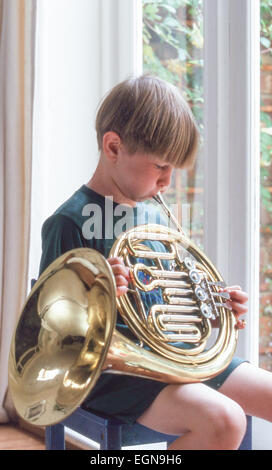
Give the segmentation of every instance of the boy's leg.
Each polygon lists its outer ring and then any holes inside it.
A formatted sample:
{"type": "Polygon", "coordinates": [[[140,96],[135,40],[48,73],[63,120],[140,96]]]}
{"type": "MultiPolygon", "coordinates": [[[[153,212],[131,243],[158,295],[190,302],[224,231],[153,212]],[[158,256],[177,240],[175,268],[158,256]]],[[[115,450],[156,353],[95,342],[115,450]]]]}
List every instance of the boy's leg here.
{"type": "Polygon", "coordinates": [[[141,415],[137,421],[141,424],[152,429],[165,433],[179,435],[184,434],[170,445],[169,449],[237,449],[242,441],[246,428],[246,417],[241,407],[236,403],[224,395],[203,384],[198,384],[170,385],[166,386],[158,395],[150,407],[141,415]]]}
{"type": "Polygon", "coordinates": [[[219,389],[219,391],[239,404],[243,409],[246,414],[272,421],[272,373],[248,363],[242,363],[231,373],[219,389]]]}

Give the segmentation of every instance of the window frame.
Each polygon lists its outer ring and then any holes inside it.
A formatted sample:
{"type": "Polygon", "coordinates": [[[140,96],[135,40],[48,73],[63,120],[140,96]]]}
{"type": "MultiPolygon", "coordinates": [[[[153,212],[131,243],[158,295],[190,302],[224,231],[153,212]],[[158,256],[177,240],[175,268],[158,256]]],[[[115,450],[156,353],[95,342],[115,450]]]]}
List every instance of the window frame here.
{"type": "Polygon", "coordinates": [[[260,23],[259,2],[254,0],[204,0],[204,135],[205,183],[204,191],[205,199],[204,244],[207,255],[211,258],[229,285],[239,285],[249,293],[249,311],[247,317],[247,328],[240,334],[237,353],[258,365],[259,355],[259,280],[260,216],[259,212],[260,160],[260,49],[259,45],[260,31],[260,23]]]}

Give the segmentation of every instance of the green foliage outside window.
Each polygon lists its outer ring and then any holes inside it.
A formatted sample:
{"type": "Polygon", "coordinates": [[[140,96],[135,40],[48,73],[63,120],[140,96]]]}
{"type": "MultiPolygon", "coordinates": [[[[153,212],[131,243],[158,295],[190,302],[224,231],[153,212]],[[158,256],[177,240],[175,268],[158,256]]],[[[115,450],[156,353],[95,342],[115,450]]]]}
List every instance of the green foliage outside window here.
{"type": "Polygon", "coordinates": [[[193,112],[202,128],[203,118],[203,60],[202,56],[203,42],[203,33],[202,0],[143,0],[143,52],[144,70],[151,72],[160,77],[178,86],[182,91],[185,97],[191,105],[193,112]]]}

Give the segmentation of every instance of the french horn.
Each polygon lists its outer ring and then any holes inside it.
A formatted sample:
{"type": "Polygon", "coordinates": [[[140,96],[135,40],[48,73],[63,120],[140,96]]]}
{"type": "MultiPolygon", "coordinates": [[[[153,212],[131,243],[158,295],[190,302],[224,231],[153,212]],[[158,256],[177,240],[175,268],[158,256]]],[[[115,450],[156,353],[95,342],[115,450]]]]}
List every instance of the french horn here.
{"type": "Polygon", "coordinates": [[[204,381],[215,376],[228,366],[235,351],[238,334],[235,317],[225,304],[228,294],[219,290],[225,284],[220,274],[201,250],[186,236],[159,194],[156,199],[176,225],[176,230],[162,225],[153,224],[134,227],[121,235],[115,242],[109,255],[122,257],[126,266],[130,268],[131,279],[128,292],[117,298],[115,280],[110,264],[99,252],[90,248],[79,248],[68,251],[55,260],[40,276],[27,298],[12,339],[9,358],[9,386],[18,415],[26,421],[39,426],[51,425],[63,420],[73,412],[91,392],[102,373],[126,374],[169,383],[191,383],[204,381]],[[117,309],[137,341],[130,340],[116,329],[117,309]],[[155,295],[159,302],[147,309],[144,300],[146,294],[155,295]]]}

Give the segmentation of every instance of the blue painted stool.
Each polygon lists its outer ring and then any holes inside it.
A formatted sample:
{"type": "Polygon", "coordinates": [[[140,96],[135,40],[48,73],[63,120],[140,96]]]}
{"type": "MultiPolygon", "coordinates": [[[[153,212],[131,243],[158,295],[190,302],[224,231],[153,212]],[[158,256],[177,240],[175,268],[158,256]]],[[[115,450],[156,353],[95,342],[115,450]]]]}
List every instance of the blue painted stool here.
{"type": "MultiPolygon", "coordinates": [[[[169,446],[178,436],[160,433],[149,429],[137,423],[132,425],[123,423],[118,420],[110,418],[104,418],[79,408],[75,412],[59,424],[47,426],[46,431],[45,445],[47,450],[65,450],[65,426],[98,443],[101,450],[119,450],[125,446],[132,446],[162,442],[166,442],[169,446]]],[[[240,450],[251,450],[252,446],[252,421],[251,417],[247,417],[248,424],[246,433],[239,449],[240,450]]]]}
{"type": "Polygon", "coordinates": [[[87,411],[79,407],[75,412],[59,424],[48,426],[46,428],[46,440],[45,442],[47,450],[65,450],[65,426],[96,442],[100,445],[100,450],[119,450],[124,446],[130,446],[162,442],[166,442],[169,444],[175,440],[178,436],[172,436],[153,431],[137,423],[132,425],[123,423],[117,419],[109,418],[103,418],[87,411]]]}

